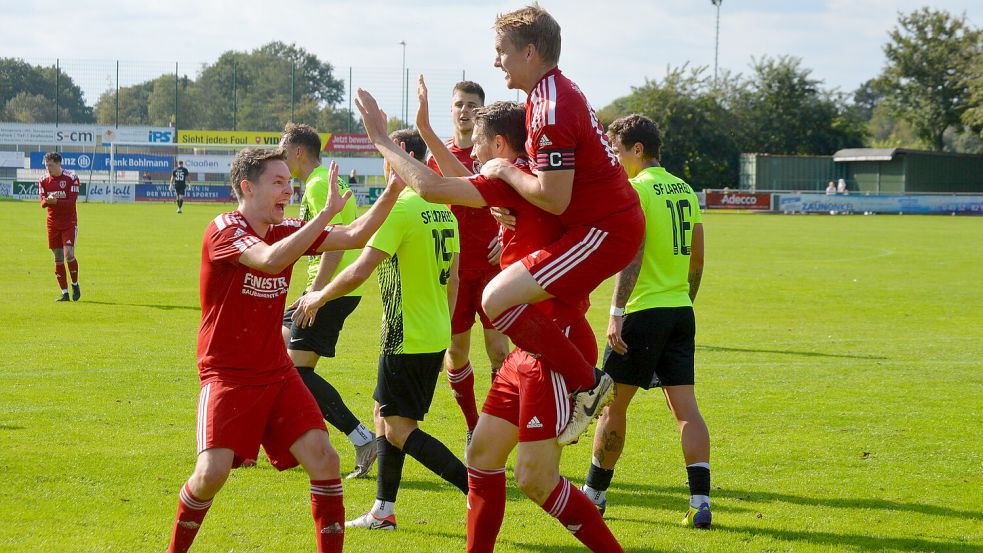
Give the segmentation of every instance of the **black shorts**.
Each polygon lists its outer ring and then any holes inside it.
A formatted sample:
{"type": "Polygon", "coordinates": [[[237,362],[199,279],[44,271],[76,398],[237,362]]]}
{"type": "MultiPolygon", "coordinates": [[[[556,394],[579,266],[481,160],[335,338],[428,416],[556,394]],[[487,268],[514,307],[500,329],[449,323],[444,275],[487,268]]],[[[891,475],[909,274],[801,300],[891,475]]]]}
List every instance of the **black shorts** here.
{"type": "Polygon", "coordinates": [[[327,302],[318,310],[312,326],[305,328],[301,328],[294,324],[291,318],[295,310],[288,308],[284,314],[282,325],[290,328],[290,336],[287,346],[288,350],[308,351],[316,353],[322,357],[334,357],[336,346],[340,332],[346,319],[355,309],[360,302],[361,296],[344,296],[327,302]]]}
{"type": "Polygon", "coordinates": [[[444,357],[444,351],[433,353],[405,354],[384,354],[379,357],[377,383],[373,397],[380,405],[381,416],[399,416],[422,421],[431,404],[444,357]]]}
{"type": "Polygon", "coordinates": [[[695,317],[692,307],[674,307],[670,308],[653,308],[626,315],[621,335],[628,348],[628,353],[623,356],[612,351],[610,347],[606,348],[603,368],[615,382],[647,389],[661,386],[694,385],[695,330],[695,317]]]}
{"type": "Polygon", "coordinates": [[[186,184],[182,183],[175,183],[174,186],[175,191],[176,195],[184,195],[187,187],[186,184]]]}

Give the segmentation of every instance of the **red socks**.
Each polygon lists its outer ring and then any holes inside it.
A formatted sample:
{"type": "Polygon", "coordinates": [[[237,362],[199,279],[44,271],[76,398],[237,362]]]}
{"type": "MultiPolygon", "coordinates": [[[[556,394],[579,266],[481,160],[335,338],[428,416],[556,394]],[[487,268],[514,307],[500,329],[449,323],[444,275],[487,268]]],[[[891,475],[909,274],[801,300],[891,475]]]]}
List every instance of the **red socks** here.
{"type": "Polygon", "coordinates": [[[460,407],[465,418],[468,429],[473,431],[476,426],[478,419],[478,412],[476,406],[473,369],[469,361],[462,367],[454,370],[448,369],[447,374],[455,399],[460,407]]]}
{"type": "Polygon", "coordinates": [[[191,493],[186,482],[179,495],[178,509],[168,553],[184,553],[189,549],[199,529],[208,510],[212,503],[211,499],[204,501],[197,498],[191,493]]]}
{"type": "Polygon", "coordinates": [[[592,551],[597,552],[623,552],[622,548],[604,522],[596,506],[578,489],[569,483],[566,479],[561,477],[559,482],[542,506],[550,515],[556,518],[582,543],[592,551]]]}
{"type": "Polygon", "coordinates": [[[506,504],[506,486],[505,469],[486,470],[468,467],[468,477],[469,491],[467,499],[467,553],[492,552],[503,521],[506,504]]]}
{"type": "Polygon", "coordinates": [[[595,384],[594,367],[587,361],[579,350],[562,331],[553,320],[536,308],[531,308],[527,303],[510,308],[503,313],[492,323],[496,329],[505,334],[519,347],[530,353],[538,353],[543,361],[543,365],[562,375],[572,391],[587,389],[595,384]]]}
{"type": "Polygon", "coordinates": [[[78,283],[78,262],[76,257],[71,260],[66,262],[70,276],[73,283],[78,283]]]}
{"type": "Polygon", "coordinates": [[[340,478],[330,480],[312,480],[310,489],[312,513],[314,520],[318,553],[341,553],[343,549],[344,537],[345,511],[343,501],[342,485],[340,478]]]}
{"type": "Polygon", "coordinates": [[[55,273],[59,286],[60,290],[67,290],[68,288],[66,269],[65,264],[56,262],[55,265],[55,273]]]}

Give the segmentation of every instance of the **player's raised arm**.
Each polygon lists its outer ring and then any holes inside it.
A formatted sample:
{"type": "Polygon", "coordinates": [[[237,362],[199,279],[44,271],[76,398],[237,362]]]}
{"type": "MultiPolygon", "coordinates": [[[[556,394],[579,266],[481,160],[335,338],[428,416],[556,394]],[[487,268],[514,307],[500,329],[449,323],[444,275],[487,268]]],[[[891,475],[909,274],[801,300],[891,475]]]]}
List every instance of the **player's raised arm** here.
{"type": "Polygon", "coordinates": [[[467,179],[459,177],[442,177],[421,162],[415,159],[390,139],[386,131],[387,122],[384,113],[380,110],[376,101],[367,91],[359,88],[356,104],[361,114],[367,133],[375,146],[398,175],[425,200],[437,203],[448,203],[473,207],[482,207],[486,205],[480,193],[467,179]]]}
{"type": "Polygon", "coordinates": [[[418,100],[419,104],[416,119],[416,126],[435,161],[442,175],[446,177],[466,177],[472,174],[449,149],[433,130],[430,124],[429,111],[428,91],[423,74],[419,74],[418,84],[418,100]]]}
{"type": "MultiPolygon", "coordinates": [[[[390,178],[386,188],[369,210],[363,215],[346,225],[335,225],[328,236],[317,249],[321,252],[335,250],[345,250],[362,248],[379,228],[388,216],[400,193],[406,186],[399,178],[390,178]]],[[[332,183],[331,188],[338,191],[336,178],[332,183]]]]}
{"type": "MultiPolygon", "coordinates": [[[[556,215],[562,214],[569,206],[572,195],[574,176],[574,169],[552,170],[548,169],[544,170],[542,164],[536,175],[531,175],[520,170],[506,160],[496,159],[484,164],[481,169],[481,174],[490,178],[495,178],[505,181],[529,202],[546,211],[556,215]]],[[[547,159],[547,166],[559,165],[563,159],[547,159]]],[[[551,157],[560,153],[550,153],[551,157]]]]}
{"type": "Polygon", "coordinates": [[[291,319],[300,327],[308,327],[313,324],[317,311],[328,301],[341,297],[356,289],[370,277],[375,268],[389,257],[387,253],[371,247],[366,247],[355,261],[339,273],[324,288],[307,293],[294,302],[295,311],[291,319]]]}
{"type": "MultiPolygon", "coordinates": [[[[310,248],[336,214],[340,212],[353,193],[349,190],[343,196],[339,193],[337,182],[338,167],[333,161],[329,189],[325,207],[316,216],[299,230],[286,238],[271,244],[260,241],[244,251],[239,258],[240,263],[269,274],[277,274],[293,263],[310,248]]],[[[284,171],[285,175],[273,175],[273,184],[282,186],[289,191],[289,171],[284,171]]],[[[253,185],[247,180],[240,182],[240,187],[246,189],[245,184],[253,185]]]]}

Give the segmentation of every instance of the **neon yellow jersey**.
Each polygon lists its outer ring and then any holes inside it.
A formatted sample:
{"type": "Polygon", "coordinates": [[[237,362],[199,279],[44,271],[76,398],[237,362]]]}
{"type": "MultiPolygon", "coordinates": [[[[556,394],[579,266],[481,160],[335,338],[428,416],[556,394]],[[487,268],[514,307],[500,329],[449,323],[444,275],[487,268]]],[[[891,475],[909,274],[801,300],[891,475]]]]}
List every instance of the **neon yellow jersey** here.
{"type": "MultiPolygon", "coordinates": [[[[314,169],[308,177],[305,184],[306,189],[301,202],[300,217],[306,221],[310,221],[323,208],[326,201],[328,190],[328,178],[330,174],[328,168],[322,165],[314,169]]],[[[357,205],[353,196],[338,214],[331,220],[329,224],[350,224],[357,216],[357,205]]],[[[346,250],[332,277],[349,265],[359,256],[360,250],[346,250]]],[[[318,271],[321,259],[318,255],[309,257],[307,288],[311,286],[318,271]]],[[[342,195],[349,190],[349,185],[340,177],[338,179],[339,191],[342,195]]],[[[360,286],[346,296],[362,296],[364,287],[360,286]]]]}
{"type": "Polygon", "coordinates": [[[639,196],[646,223],[642,266],[635,285],[626,306],[626,314],[656,307],[679,307],[692,305],[689,295],[689,282],[690,248],[694,224],[702,222],[698,199],[691,187],[682,180],[669,173],[662,167],[649,167],[630,180],[639,196]]]}
{"type": "Polygon", "coordinates": [[[381,339],[382,354],[434,353],[446,349],[450,342],[451,333],[447,286],[454,257],[460,250],[457,222],[451,211],[444,205],[427,202],[411,189],[406,187],[400,194],[389,216],[367,245],[390,255],[377,269],[384,311],[381,339]]]}

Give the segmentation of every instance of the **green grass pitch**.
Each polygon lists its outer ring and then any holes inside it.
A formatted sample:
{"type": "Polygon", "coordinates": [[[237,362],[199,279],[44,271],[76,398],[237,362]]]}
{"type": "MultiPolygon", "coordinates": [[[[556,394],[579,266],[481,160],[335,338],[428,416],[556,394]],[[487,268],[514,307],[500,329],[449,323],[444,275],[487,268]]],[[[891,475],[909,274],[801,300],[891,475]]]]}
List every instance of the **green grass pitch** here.
{"type": "MultiPolygon", "coordinates": [[[[702,533],[677,526],[689,499],[676,430],[659,392],[640,394],[631,412],[628,443],[609,495],[608,523],[628,551],[983,551],[983,218],[888,216],[771,216],[710,213],[706,216],[707,264],[697,308],[698,396],[712,436],[714,530],[702,533]]],[[[0,268],[0,476],[0,551],[163,551],[167,544],[180,487],[193,468],[196,396],[195,341],[198,322],[198,270],[203,227],[224,206],[188,204],[179,216],[172,205],[80,205],[79,256],[84,297],[81,303],[59,304],[41,210],[33,202],[2,202],[0,218],[6,231],[0,268]]],[[[306,476],[298,469],[279,474],[263,459],[257,468],[235,471],[211,509],[196,542],[195,551],[312,551],[313,544],[306,476]]],[[[465,498],[411,459],[407,461],[398,504],[399,531],[393,533],[347,532],[348,551],[444,552],[464,550],[465,498]]],[[[318,365],[365,422],[370,420],[380,312],[375,282],[342,333],[338,357],[318,365]]],[[[510,552],[582,550],[577,541],[515,488],[509,465],[509,502],[498,550],[510,552]]],[[[443,378],[424,428],[461,453],[465,437],[463,419],[443,378]]],[[[349,519],[365,511],[374,499],[375,481],[345,481],[345,503],[349,519]]],[[[590,437],[565,451],[562,472],[580,485],[590,460],[590,437]]],[[[603,335],[611,284],[597,290],[590,316],[596,332],[603,335]]],[[[477,345],[473,351],[479,397],[488,389],[487,361],[477,345]]],[[[345,470],[352,466],[352,449],[345,437],[331,433],[345,470]]],[[[303,275],[296,270],[291,300],[302,286],[303,275]]]]}

